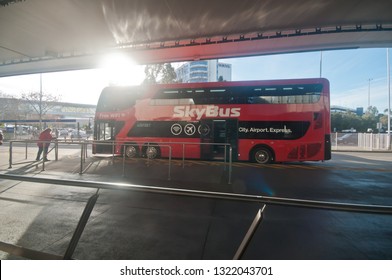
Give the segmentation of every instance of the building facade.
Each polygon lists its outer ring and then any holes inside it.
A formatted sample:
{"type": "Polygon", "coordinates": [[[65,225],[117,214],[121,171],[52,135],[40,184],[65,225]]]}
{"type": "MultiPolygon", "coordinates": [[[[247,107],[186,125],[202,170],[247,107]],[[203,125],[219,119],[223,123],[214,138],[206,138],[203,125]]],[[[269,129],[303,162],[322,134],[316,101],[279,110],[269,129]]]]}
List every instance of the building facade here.
{"type": "Polygon", "coordinates": [[[194,61],[185,63],[176,69],[177,81],[184,83],[205,82],[228,81],[232,81],[232,66],[231,64],[219,62],[218,60],[201,60],[199,61],[194,61]]]}

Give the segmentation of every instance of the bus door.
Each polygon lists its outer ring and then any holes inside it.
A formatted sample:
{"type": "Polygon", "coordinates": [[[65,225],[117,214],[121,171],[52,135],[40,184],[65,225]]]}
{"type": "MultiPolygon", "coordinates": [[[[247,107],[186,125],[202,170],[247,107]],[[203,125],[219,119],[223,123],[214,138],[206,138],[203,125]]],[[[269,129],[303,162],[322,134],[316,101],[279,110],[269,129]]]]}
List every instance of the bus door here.
{"type": "Polygon", "coordinates": [[[232,148],[233,154],[233,160],[237,160],[238,150],[238,119],[220,119],[218,120],[206,119],[201,121],[200,126],[201,148],[200,146],[201,158],[206,160],[215,159],[219,160],[224,158],[226,148],[226,156],[228,161],[229,153],[229,146],[219,145],[220,144],[230,144],[232,148]]]}
{"type": "Polygon", "coordinates": [[[114,148],[111,144],[116,140],[116,136],[124,124],[124,121],[101,120],[95,122],[94,134],[95,146],[93,153],[110,154],[114,152],[114,148]]]}

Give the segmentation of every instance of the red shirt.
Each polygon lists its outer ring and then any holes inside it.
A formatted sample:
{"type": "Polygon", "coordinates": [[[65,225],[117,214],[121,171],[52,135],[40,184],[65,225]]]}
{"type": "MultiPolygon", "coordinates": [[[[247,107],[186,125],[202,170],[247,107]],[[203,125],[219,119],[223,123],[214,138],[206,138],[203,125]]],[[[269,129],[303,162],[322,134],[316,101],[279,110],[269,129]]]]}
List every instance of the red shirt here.
{"type": "MultiPolygon", "coordinates": [[[[51,131],[49,130],[44,130],[44,131],[40,133],[39,138],[39,140],[46,141],[51,141],[53,138],[51,134],[51,131]]],[[[44,145],[42,144],[45,144],[45,146],[49,146],[50,144],[51,143],[47,143],[37,142],[37,146],[39,147],[43,147],[44,145]]]]}

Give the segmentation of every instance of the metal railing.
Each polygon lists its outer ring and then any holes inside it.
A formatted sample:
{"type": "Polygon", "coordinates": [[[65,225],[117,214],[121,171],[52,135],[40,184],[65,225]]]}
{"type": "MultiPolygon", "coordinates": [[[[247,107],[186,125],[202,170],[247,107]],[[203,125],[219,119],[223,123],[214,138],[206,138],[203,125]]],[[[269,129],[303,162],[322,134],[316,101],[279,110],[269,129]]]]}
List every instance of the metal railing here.
{"type": "MultiPolygon", "coordinates": [[[[185,162],[186,146],[197,145],[221,146],[224,147],[224,151],[223,162],[224,170],[226,170],[227,160],[228,157],[228,184],[231,184],[232,168],[232,148],[230,144],[226,143],[211,143],[189,142],[160,142],[156,144],[149,143],[144,141],[133,141],[131,145],[131,143],[127,143],[123,141],[111,141],[107,142],[95,141],[89,141],[84,143],[87,145],[92,145],[96,144],[101,145],[112,145],[112,159],[114,160],[116,146],[121,146],[123,150],[123,176],[125,176],[125,163],[126,161],[125,148],[129,146],[134,146],[134,145],[150,147],[165,147],[169,149],[169,158],[168,156],[169,163],[168,176],[168,180],[171,180],[172,153],[173,146],[178,145],[182,145],[182,168],[185,168],[185,162]]],[[[146,160],[151,160],[148,156],[146,160]]]]}
{"type": "MultiPolygon", "coordinates": [[[[31,163],[37,161],[32,161],[13,163],[13,143],[25,143],[25,158],[27,161],[28,147],[28,143],[45,143],[47,144],[54,143],[54,147],[49,150],[48,153],[55,149],[55,160],[58,161],[58,150],[60,144],[71,145],[80,145],[80,163],[79,174],[85,173],[88,168],[84,168],[84,163],[86,162],[88,145],[108,145],[112,146],[112,160],[114,164],[116,146],[121,146],[123,150],[122,161],[122,175],[125,176],[125,164],[126,162],[125,147],[137,144],[137,145],[149,147],[163,147],[169,149],[169,155],[168,159],[169,163],[168,172],[168,180],[171,180],[172,158],[172,145],[182,145],[182,167],[185,168],[185,160],[186,146],[195,145],[224,146],[224,153],[223,162],[224,170],[226,170],[227,160],[228,157],[228,184],[231,184],[232,166],[232,148],[230,144],[224,143],[207,143],[185,142],[159,142],[159,144],[146,143],[145,141],[132,142],[133,144],[126,143],[123,141],[105,141],[107,142],[89,140],[81,141],[60,141],[56,140],[52,141],[30,140],[14,140],[9,142],[9,169],[11,169],[13,165],[31,163]],[[229,153],[227,156],[227,149],[229,153]]],[[[42,161],[42,171],[45,171],[45,161],[42,161]]],[[[150,161],[150,157],[146,158],[150,161]]]]}
{"type": "MultiPolygon", "coordinates": [[[[169,149],[169,154],[168,161],[169,159],[168,170],[168,180],[171,180],[171,175],[172,157],[172,147],[168,145],[164,145],[152,144],[148,143],[147,145],[147,149],[150,147],[165,147],[169,149]]],[[[125,176],[125,159],[126,157],[125,148],[133,145],[124,144],[123,147],[124,147],[123,158],[123,176],[125,176]]],[[[147,156],[148,162],[150,159],[151,158],[147,156]]]]}
{"type": "MultiPolygon", "coordinates": [[[[54,150],[55,154],[55,161],[58,161],[58,157],[59,147],[60,144],[73,145],[81,145],[81,151],[83,154],[83,144],[85,144],[85,142],[71,142],[54,140],[50,141],[34,140],[13,140],[9,142],[9,167],[7,168],[11,169],[13,165],[17,165],[29,163],[38,163],[38,164],[42,163],[42,171],[45,171],[45,160],[42,160],[36,161],[38,160],[20,162],[16,163],[13,162],[13,151],[14,143],[23,143],[25,146],[25,160],[29,159],[28,158],[28,144],[35,144],[39,143],[48,144],[55,144],[48,151],[46,155],[44,149],[43,154],[43,159],[53,150],[54,150]]],[[[84,160],[87,155],[80,154],[82,158],[84,155],[84,160]]]]}
{"type": "MultiPolygon", "coordinates": [[[[330,210],[392,215],[392,206],[343,203],[309,200],[253,195],[229,193],[221,193],[217,192],[170,188],[164,187],[149,186],[121,183],[100,182],[56,179],[0,174],[0,179],[7,180],[14,180],[26,182],[61,185],[85,188],[93,188],[98,190],[88,201],[65,254],[63,258],[67,259],[71,258],[95,204],[98,198],[98,193],[100,189],[115,190],[124,190],[141,192],[182,196],[201,198],[206,198],[244,202],[254,202],[263,205],[257,212],[255,217],[251,225],[243,239],[234,256],[234,259],[240,259],[243,255],[246,249],[263,218],[263,215],[266,205],[270,205],[287,206],[330,210]]],[[[7,244],[0,242],[0,249],[5,250],[9,247],[12,252],[18,251],[14,245],[7,244]]],[[[37,257],[50,257],[47,253],[37,252],[37,257]]],[[[30,257],[35,255],[30,253],[33,250],[28,250],[30,257]]],[[[52,255],[53,258],[60,258],[60,256],[52,255]]]]}
{"type": "Polygon", "coordinates": [[[387,151],[391,150],[391,138],[389,134],[383,133],[332,133],[331,138],[332,150],[342,150],[375,151],[387,151]]]}

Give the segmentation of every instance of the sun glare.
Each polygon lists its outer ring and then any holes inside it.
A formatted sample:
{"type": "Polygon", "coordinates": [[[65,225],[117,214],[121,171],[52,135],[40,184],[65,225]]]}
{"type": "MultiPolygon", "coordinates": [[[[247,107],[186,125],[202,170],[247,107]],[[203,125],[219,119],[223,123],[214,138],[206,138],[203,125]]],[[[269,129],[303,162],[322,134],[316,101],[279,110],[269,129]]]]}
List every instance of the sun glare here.
{"type": "Polygon", "coordinates": [[[129,85],[135,85],[139,84],[143,81],[144,77],[143,66],[137,65],[130,58],[124,54],[120,53],[114,53],[104,57],[101,68],[103,69],[110,83],[114,85],[120,85],[124,86],[129,85]]]}

